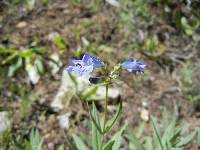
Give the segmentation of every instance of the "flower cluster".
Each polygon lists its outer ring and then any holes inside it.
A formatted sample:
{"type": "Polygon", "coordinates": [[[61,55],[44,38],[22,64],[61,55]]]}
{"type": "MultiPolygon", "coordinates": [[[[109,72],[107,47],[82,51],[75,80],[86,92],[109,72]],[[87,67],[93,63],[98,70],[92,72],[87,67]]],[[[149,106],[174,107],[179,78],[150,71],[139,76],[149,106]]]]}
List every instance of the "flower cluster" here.
{"type": "MultiPolygon", "coordinates": [[[[84,54],[83,58],[81,60],[75,59],[71,59],[71,64],[72,62],[73,66],[70,66],[66,68],[69,73],[78,74],[81,76],[90,76],[93,71],[98,68],[104,67],[104,62],[99,59],[99,58],[92,56],[88,54],[84,54]]],[[[139,62],[134,58],[129,58],[129,59],[121,63],[120,66],[121,67],[129,72],[133,74],[142,74],[144,73],[144,69],[146,65],[145,66],[144,62],[139,62]]],[[[93,80],[95,78],[90,78],[90,80],[93,80]]]]}
{"type": "Polygon", "coordinates": [[[145,66],[144,62],[136,62],[138,61],[134,58],[130,58],[126,61],[125,61],[121,64],[122,68],[127,69],[125,70],[129,70],[127,71],[134,74],[143,74],[144,73],[144,69],[146,65],[145,66]]]}
{"type": "Polygon", "coordinates": [[[67,71],[70,73],[73,73],[81,75],[79,76],[90,75],[96,68],[100,68],[104,66],[104,63],[99,59],[95,57],[88,54],[85,54],[81,60],[73,59],[71,59],[71,63],[75,66],[71,66],[67,67],[67,71]]]}

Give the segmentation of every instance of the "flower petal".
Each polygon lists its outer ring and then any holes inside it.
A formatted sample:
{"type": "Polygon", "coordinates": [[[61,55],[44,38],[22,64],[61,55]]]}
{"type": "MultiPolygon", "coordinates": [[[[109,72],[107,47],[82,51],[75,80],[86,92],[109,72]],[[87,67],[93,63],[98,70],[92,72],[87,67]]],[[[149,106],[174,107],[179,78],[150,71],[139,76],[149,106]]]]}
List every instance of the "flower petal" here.
{"type": "Polygon", "coordinates": [[[88,75],[93,71],[94,67],[91,65],[89,66],[83,66],[79,68],[79,72],[80,76],[83,76],[88,75]]]}
{"type": "Polygon", "coordinates": [[[126,61],[130,62],[134,62],[138,61],[134,58],[128,58],[128,60],[126,61]]]}
{"type": "Polygon", "coordinates": [[[103,60],[102,62],[99,58],[98,58],[90,55],[86,53],[83,57],[82,61],[85,63],[90,65],[92,63],[95,68],[99,68],[103,66],[104,66],[103,60]]]}
{"type": "Polygon", "coordinates": [[[82,60],[74,59],[70,59],[70,62],[75,65],[79,64],[83,64],[82,60]]]}
{"type": "Polygon", "coordinates": [[[132,69],[137,67],[137,63],[133,61],[134,62],[126,61],[122,63],[121,66],[125,69],[132,69]]]}
{"type": "Polygon", "coordinates": [[[75,66],[70,66],[65,69],[69,72],[67,73],[79,73],[79,68],[75,66]]]}
{"type": "Polygon", "coordinates": [[[79,74],[81,76],[88,75],[92,72],[94,67],[92,65],[88,66],[83,66],[79,65],[81,66],[70,66],[65,69],[70,73],[75,74],[79,74]]]}
{"type": "Polygon", "coordinates": [[[82,59],[83,62],[87,64],[89,62],[91,61],[89,60],[92,60],[90,55],[86,53],[86,55],[85,53],[82,59]]]}
{"type": "Polygon", "coordinates": [[[103,67],[104,65],[103,60],[102,62],[99,58],[93,57],[92,56],[94,66],[97,68],[103,67]]]}

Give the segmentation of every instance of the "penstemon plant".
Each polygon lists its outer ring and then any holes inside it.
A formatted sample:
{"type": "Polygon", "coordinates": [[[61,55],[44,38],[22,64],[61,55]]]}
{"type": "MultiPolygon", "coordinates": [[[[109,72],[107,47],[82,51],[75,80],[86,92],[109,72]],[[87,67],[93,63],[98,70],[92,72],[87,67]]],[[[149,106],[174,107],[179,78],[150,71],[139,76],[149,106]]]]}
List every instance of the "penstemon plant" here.
{"type": "MultiPolygon", "coordinates": [[[[71,74],[78,74],[81,76],[89,76],[89,80],[91,84],[101,84],[105,85],[106,91],[104,110],[104,114],[103,121],[98,115],[98,113],[95,105],[93,102],[93,107],[92,112],[89,106],[87,102],[87,104],[89,111],[90,117],[92,121],[92,132],[93,136],[92,141],[94,150],[112,150],[114,146],[115,147],[119,147],[120,145],[121,144],[116,144],[117,142],[117,138],[124,129],[125,127],[118,131],[119,133],[120,134],[116,133],[107,143],[105,142],[106,136],[116,122],[120,115],[122,111],[122,102],[120,102],[120,105],[118,110],[114,116],[111,120],[108,120],[108,94],[109,86],[111,86],[119,76],[122,69],[126,69],[129,73],[136,74],[143,74],[145,66],[144,62],[139,62],[134,58],[130,58],[127,60],[121,63],[117,64],[111,72],[109,72],[107,65],[102,61],[98,58],[86,53],[84,55],[81,60],[76,59],[72,59],[70,60],[73,65],[74,66],[69,66],[65,69],[71,74]],[[101,68],[103,68],[104,74],[100,77],[93,77],[92,74],[95,70],[101,68]]],[[[76,147],[81,150],[85,147],[84,149],[89,149],[84,145],[83,147],[83,143],[79,137],[75,136],[73,136],[75,141],[76,147]]]]}

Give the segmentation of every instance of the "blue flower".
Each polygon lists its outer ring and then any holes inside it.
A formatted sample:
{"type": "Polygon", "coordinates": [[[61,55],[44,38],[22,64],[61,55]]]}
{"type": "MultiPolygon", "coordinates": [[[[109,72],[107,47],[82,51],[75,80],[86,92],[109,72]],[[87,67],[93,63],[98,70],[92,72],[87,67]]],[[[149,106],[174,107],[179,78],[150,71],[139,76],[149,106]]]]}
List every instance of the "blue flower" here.
{"type": "Polygon", "coordinates": [[[88,54],[84,54],[83,58],[81,60],[75,59],[71,59],[71,63],[75,66],[70,66],[65,69],[70,73],[79,74],[81,76],[83,76],[88,75],[94,71],[94,69],[99,68],[103,66],[104,66],[104,64],[100,59],[95,57],[88,54]]]}
{"type": "Polygon", "coordinates": [[[144,69],[146,65],[145,66],[144,62],[136,62],[138,61],[134,58],[129,58],[129,59],[125,61],[122,63],[121,64],[122,68],[127,69],[125,70],[129,70],[127,71],[134,74],[143,74],[144,73],[144,69]]]}

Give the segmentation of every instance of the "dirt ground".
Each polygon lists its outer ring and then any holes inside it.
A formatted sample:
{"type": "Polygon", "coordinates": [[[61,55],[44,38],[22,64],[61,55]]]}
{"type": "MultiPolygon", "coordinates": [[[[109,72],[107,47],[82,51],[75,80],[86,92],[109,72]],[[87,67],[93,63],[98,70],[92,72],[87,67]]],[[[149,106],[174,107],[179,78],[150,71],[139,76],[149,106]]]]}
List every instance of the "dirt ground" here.
{"type": "MultiPolygon", "coordinates": [[[[5,47],[11,49],[19,49],[30,48],[36,38],[37,40],[37,46],[46,48],[45,58],[54,53],[58,54],[64,64],[56,76],[51,76],[48,72],[44,74],[39,82],[35,85],[31,84],[26,78],[26,73],[22,70],[13,77],[7,78],[3,81],[4,85],[1,89],[1,106],[10,110],[13,117],[12,131],[16,134],[26,134],[31,128],[35,127],[39,129],[45,140],[45,149],[53,150],[59,145],[64,143],[67,145],[72,134],[82,131],[89,134],[88,122],[89,118],[86,105],[76,99],[70,102],[70,107],[59,112],[53,112],[50,107],[50,103],[57,92],[59,88],[61,79],[62,71],[68,63],[68,59],[73,56],[75,50],[83,46],[83,38],[86,38],[90,43],[94,44],[94,48],[99,49],[103,46],[107,49],[104,51],[98,50],[93,52],[104,60],[110,63],[110,64],[121,61],[129,56],[131,56],[142,59],[148,65],[143,76],[135,76],[129,75],[125,71],[120,77],[121,81],[120,88],[123,94],[116,99],[109,100],[110,107],[115,106],[119,103],[119,99],[123,101],[123,114],[118,125],[120,126],[128,122],[129,126],[134,128],[141,122],[145,121],[141,118],[141,111],[145,109],[150,114],[160,117],[165,108],[171,115],[175,114],[181,121],[191,124],[191,130],[200,126],[200,106],[193,105],[184,94],[182,88],[182,79],[181,72],[187,62],[191,62],[194,64],[199,64],[199,51],[192,39],[184,35],[168,21],[168,18],[159,13],[161,8],[152,6],[151,11],[154,20],[151,23],[141,19],[140,17],[136,18],[136,30],[130,34],[118,27],[120,21],[117,9],[107,4],[103,6],[98,12],[92,12],[82,6],[75,6],[70,1],[64,0],[59,0],[55,2],[51,1],[46,5],[38,2],[32,11],[26,11],[23,5],[15,5],[11,6],[9,3],[3,3],[0,7],[0,47],[5,47]],[[148,53],[135,49],[130,50],[131,44],[138,41],[141,42],[144,35],[154,35],[158,35],[160,43],[164,46],[164,53],[158,57],[151,57],[148,53]],[[25,86],[25,93],[31,92],[36,96],[35,100],[31,105],[25,117],[21,114],[18,91],[18,89],[25,86]],[[65,112],[71,112],[70,122],[70,126],[68,130],[60,129],[57,120],[57,116],[65,112]],[[53,33],[58,33],[64,40],[67,44],[66,50],[60,50],[50,38],[53,33]]],[[[196,69],[192,84],[197,84],[200,80],[200,70],[196,69]]],[[[145,134],[150,133],[150,125],[148,120],[145,123],[145,134]]],[[[191,150],[195,149],[192,145],[185,149],[191,150]]],[[[9,66],[5,65],[1,67],[5,69],[9,66]]],[[[99,106],[103,103],[99,101],[99,106]]],[[[125,142],[123,147],[127,147],[125,142]]],[[[6,54],[1,57],[3,59],[6,54]]]]}

